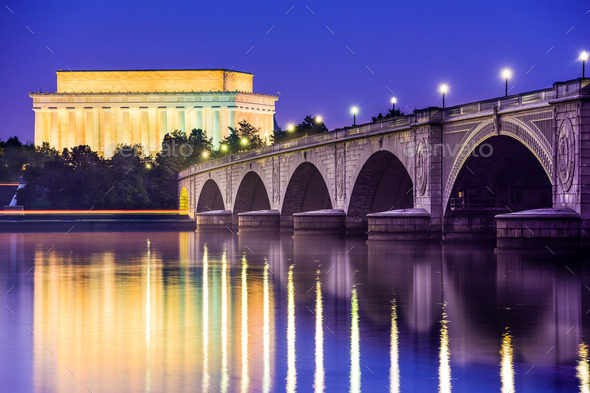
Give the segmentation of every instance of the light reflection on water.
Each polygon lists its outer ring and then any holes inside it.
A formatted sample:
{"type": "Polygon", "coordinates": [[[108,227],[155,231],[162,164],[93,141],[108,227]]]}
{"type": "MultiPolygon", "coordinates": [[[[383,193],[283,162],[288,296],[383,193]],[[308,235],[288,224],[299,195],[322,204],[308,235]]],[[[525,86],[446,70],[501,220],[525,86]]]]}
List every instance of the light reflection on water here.
{"type": "Polygon", "coordinates": [[[502,388],[501,393],[510,393],[515,391],[514,380],[513,358],[512,337],[507,328],[506,331],[503,335],[502,339],[502,343],[500,352],[501,356],[501,372],[502,388]]]}
{"type": "Polygon", "coordinates": [[[452,388],[451,381],[450,352],[449,347],[448,325],[447,315],[445,311],[445,304],[443,304],[442,319],[440,323],[441,325],[440,333],[439,368],[439,392],[444,393],[450,393],[452,388]]]}
{"type": "Polygon", "coordinates": [[[72,234],[1,234],[0,288],[3,292],[4,311],[0,312],[0,390],[13,392],[128,391],[158,392],[221,391],[323,391],[464,392],[590,391],[587,339],[590,297],[587,267],[577,262],[585,257],[569,256],[562,261],[553,256],[495,250],[486,246],[382,243],[370,244],[354,239],[292,239],[288,237],[246,237],[227,234],[166,233],[72,234]]]}

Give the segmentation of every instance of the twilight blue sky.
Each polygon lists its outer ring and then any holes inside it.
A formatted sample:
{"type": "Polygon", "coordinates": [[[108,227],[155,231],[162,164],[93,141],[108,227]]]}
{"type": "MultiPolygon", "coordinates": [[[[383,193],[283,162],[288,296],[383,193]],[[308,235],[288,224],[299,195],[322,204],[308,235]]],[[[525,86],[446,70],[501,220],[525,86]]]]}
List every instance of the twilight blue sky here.
{"type": "Polygon", "coordinates": [[[289,122],[298,122],[307,114],[321,114],[330,129],[351,124],[349,109],[353,104],[359,106],[358,122],[367,122],[374,115],[390,106],[391,90],[398,98],[398,105],[405,110],[440,105],[439,83],[446,82],[451,87],[447,97],[447,106],[503,95],[504,85],[499,73],[503,67],[513,68],[512,92],[516,93],[548,87],[555,81],[581,77],[581,62],[577,60],[581,49],[590,50],[590,1],[584,1],[385,1],[233,1],[90,1],[28,2],[4,0],[0,7],[0,140],[16,134],[25,141],[33,138],[34,116],[28,91],[54,91],[56,87],[55,70],[63,69],[231,68],[254,73],[254,91],[281,95],[277,104],[277,119],[282,128],[289,122]]]}

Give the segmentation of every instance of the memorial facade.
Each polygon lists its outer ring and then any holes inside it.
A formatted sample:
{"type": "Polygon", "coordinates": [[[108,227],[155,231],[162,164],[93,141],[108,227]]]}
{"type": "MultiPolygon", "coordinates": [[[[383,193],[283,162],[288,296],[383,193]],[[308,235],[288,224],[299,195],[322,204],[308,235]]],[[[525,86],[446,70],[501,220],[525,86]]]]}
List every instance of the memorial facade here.
{"type": "Polygon", "coordinates": [[[57,71],[57,91],[52,93],[30,93],[35,114],[35,144],[40,145],[45,141],[58,150],[79,145],[87,145],[107,157],[112,155],[118,144],[141,144],[145,153],[154,154],[160,150],[161,142],[165,135],[175,130],[183,130],[189,133],[193,129],[202,129],[213,141],[215,148],[229,133],[229,127],[237,127],[240,121],[245,120],[260,130],[261,138],[268,142],[273,131],[276,96],[253,93],[253,74],[223,69],[209,70],[140,70],[118,71],[57,71]]]}

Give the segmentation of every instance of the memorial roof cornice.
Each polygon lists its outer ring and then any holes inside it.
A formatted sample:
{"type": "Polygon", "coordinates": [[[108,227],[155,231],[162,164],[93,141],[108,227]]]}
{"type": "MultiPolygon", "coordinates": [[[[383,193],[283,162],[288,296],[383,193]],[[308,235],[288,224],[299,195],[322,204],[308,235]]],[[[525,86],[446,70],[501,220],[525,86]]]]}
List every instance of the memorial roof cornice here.
{"type": "Polygon", "coordinates": [[[120,95],[177,95],[188,94],[211,95],[240,94],[245,95],[275,98],[279,99],[277,95],[258,93],[239,91],[209,91],[205,92],[201,91],[189,91],[167,92],[131,92],[127,91],[125,92],[29,92],[29,96],[74,96],[78,95],[87,96],[120,95]]]}

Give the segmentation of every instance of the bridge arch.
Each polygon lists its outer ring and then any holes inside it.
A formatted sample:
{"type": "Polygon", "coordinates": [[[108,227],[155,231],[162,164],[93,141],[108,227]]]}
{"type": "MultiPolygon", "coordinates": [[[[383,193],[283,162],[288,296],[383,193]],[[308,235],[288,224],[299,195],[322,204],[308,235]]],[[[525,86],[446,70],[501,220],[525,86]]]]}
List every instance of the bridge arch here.
{"type": "Polygon", "coordinates": [[[196,210],[197,213],[210,211],[221,210],[225,210],[225,205],[221,191],[216,181],[212,179],[208,179],[203,185],[200,191],[197,203],[196,210]]]}
{"type": "Polygon", "coordinates": [[[515,118],[507,118],[499,120],[491,119],[480,124],[474,131],[467,134],[460,143],[461,147],[451,166],[450,172],[445,182],[442,202],[443,212],[445,216],[448,207],[452,192],[461,171],[464,170],[466,162],[469,158],[474,156],[474,152],[485,142],[493,138],[500,136],[508,137],[517,141],[530,152],[545,173],[551,185],[553,185],[553,156],[551,144],[543,134],[538,130],[532,129],[523,122],[515,118]]]}
{"type": "Polygon", "coordinates": [[[285,222],[292,223],[292,214],[294,213],[325,209],[331,209],[333,205],[332,195],[329,191],[328,186],[320,170],[313,164],[306,161],[297,166],[290,177],[285,191],[281,209],[281,219],[285,222]]]}
{"type": "Polygon", "coordinates": [[[233,209],[233,213],[236,214],[249,211],[262,210],[269,210],[271,207],[267,189],[260,175],[254,171],[249,171],[243,176],[235,196],[233,209]]]}
{"type": "Polygon", "coordinates": [[[348,233],[367,231],[367,220],[366,215],[370,213],[413,207],[413,184],[410,174],[400,159],[390,151],[380,150],[369,156],[360,168],[354,182],[347,208],[347,229],[348,233]]]}

